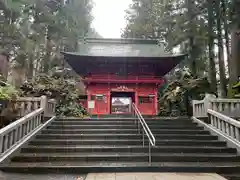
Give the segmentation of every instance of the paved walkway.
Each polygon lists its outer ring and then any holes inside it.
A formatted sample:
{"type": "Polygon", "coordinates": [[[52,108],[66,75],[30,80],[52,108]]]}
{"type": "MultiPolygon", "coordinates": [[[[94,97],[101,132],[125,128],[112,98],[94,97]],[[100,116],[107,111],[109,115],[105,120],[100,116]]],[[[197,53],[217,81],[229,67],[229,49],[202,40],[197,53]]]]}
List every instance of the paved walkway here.
{"type": "Polygon", "coordinates": [[[87,175],[86,180],[226,180],[226,179],[219,175],[215,174],[211,174],[191,173],[189,174],[185,173],[91,173],[87,175]]]}
{"type": "MultiPolygon", "coordinates": [[[[86,180],[226,180],[226,179],[216,174],[198,174],[194,173],[190,174],[184,173],[91,173],[87,175],[86,180]]],[[[56,174],[41,175],[31,174],[22,174],[6,173],[2,173],[0,170],[0,180],[84,180],[86,176],[82,175],[74,175],[68,174],[70,175],[56,174]]]]}
{"type": "Polygon", "coordinates": [[[4,173],[0,171],[0,180],[83,180],[85,179],[85,175],[78,174],[80,175],[74,174],[75,175],[69,174],[46,174],[48,175],[42,174],[27,174],[9,173],[4,173]]]}

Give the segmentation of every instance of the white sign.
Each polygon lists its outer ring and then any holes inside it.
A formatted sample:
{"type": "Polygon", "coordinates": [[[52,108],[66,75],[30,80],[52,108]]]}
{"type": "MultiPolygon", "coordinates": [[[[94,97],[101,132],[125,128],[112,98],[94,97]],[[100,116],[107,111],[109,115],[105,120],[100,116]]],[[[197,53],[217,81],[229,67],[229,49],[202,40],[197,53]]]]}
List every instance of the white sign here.
{"type": "Polygon", "coordinates": [[[90,109],[94,109],[95,107],[95,101],[88,101],[88,108],[90,109]]]}

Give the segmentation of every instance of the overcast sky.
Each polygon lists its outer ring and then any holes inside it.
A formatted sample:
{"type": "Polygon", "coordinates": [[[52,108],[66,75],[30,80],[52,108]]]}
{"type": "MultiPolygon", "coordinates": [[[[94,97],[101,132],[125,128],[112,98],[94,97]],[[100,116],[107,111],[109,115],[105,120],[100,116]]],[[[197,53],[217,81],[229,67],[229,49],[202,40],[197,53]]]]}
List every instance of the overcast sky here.
{"type": "Polygon", "coordinates": [[[95,5],[92,12],[94,17],[94,20],[92,24],[93,28],[95,28],[98,33],[105,38],[120,38],[121,34],[121,29],[125,28],[126,22],[124,18],[125,16],[125,10],[128,9],[129,5],[131,4],[132,0],[94,0],[95,5]]]}

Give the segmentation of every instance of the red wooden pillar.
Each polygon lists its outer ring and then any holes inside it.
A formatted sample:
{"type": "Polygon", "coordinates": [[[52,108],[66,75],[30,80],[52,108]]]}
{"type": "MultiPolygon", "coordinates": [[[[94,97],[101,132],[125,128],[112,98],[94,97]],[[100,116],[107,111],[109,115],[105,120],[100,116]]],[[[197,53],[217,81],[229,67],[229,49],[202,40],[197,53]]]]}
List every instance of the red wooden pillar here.
{"type": "Polygon", "coordinates": [[[110,114],[111,112],[111,94],[110,89],[107,94],[107,109],[108,107],[107,113],[110,114]]]}
{"type": "Polygon", "coordinates": [[[92,111],[90,112],[90,108],[88,106],[89,102],[91,99],[91,95],[89,91],[87,89],[87,107],[89,112],[91,113],[92,113],[92,111]]]}
{"type": "Polygon", "coordinates": [[[137,108],[139,108],[138,105],[139,107],[138,96],[139,92],[137,91],[139,91],[138,86],[139,85],[136,85],[135,98],[135,104],[137,108]]]}
{"type": "MultiPolygon", "coordinates": [[[[109,82],[107,86],[108,87],[107,90],[107,113],[110,114],[111,112],[111,85],[109,82]]],[[[109,79],[109,75],[108,73],[108,77],[109,79]]]]}
{"type": "Polygon", "coordinates": [[[156,88],[155,91],[155,95],[154,99],[155,103],[155,115],[159,114],[158,113],[158,88],[156,88]]]}

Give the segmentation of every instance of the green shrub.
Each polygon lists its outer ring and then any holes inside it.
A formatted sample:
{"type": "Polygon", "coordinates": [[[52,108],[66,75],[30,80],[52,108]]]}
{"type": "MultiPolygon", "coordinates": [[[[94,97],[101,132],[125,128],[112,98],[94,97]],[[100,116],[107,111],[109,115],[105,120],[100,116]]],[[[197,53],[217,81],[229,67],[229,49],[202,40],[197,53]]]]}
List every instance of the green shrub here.
{"type": "Polygon", "coordinates": [[[159,100],[159,115],[163,116],[167,116],[172,115],[172,112],[174,112],[178,111],[177,115],[191,115],[192,111],[191,101],[194,100],[200,100],[204,98],[206,92],[207,93],[213,93],[210,88],[210,85],[207,78],[206,77],[194,79],[191,75],[187,74],[188,75],[182,74],[182,75],[175,79],[170,82],[168,82],[167,87],[160,89],[161,90],[159,100]]]}
{"type": "Polygon", "coordinates": [[[7,100],[9,101],[18,97],[19,92],[12,86],[10,85],[2,85],[4,86],[0,86],[0,100],[7,100]]]}
{"type": "Polygon", "coordinates": [[[87,114],[86,110],[78,103],[78,98],[80,94],[80,93],[76,86],[76,81],[72,78],[67,78],[59,76],[42,74],[38,76],[35,80],[28,82],[26,82],[21,86],[22,96],[39,97],[43,95],[45,95],[50,99],[55,99],[57,102],[56,108],[56,112],[58,116],[64,116],[81,117],[87,114]]]}

